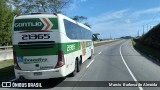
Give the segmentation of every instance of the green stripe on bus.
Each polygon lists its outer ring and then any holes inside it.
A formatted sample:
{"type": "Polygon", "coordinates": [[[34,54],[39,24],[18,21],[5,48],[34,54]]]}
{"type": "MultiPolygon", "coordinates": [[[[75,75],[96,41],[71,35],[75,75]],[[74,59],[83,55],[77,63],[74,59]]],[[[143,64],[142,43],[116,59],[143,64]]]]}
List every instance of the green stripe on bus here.
{"type": "MultiPolygon", "coordinates": [[[[65,53],[63,54],[67,54],[80,50],[81,48],[81,43],[79,42],[73,42],[69,43],[57,43],[53,45],[53,46],[49,48],[45,48],[44,46],[44,49],[42,45],[42,47],[40,46],[34,48],[31,46],[26,46],[26,47],[18,45],[13,45],[13,49],[16,53],[17,56],[35,56],[50,55],[57,55],[59,50],[61,50],[65,53]]],[[[89,45],[87,46],[87,45],[85,46],[87,47],[92,46],[90,45],[92,44],[88,44],[89,45]]],[[[91,41],[88,42],[88,41],[85,43],[91,43],[91,41]]]]}
{"type": "Polygon", "coordinates": [[[46,17],[45,20],[41,18],[42,19],[38,18],[27,18],[25,19],[15,19],[14,26],[14,31],[18,31],[29,30],[41,30],[45,27],[47,27],[47,24],[52,25],[52,24],[54,25],[50,28],[53,30],[54,29],[58,29],[58,22],[57,18],[48,18],[48,21],[46,17]]]}
{"type": "Polygon", "coordinates": [[[86,43],[86,47],[90,47],[92,44],[92,42],[91,41],[87,41],[86,43]]]}
{"type": "Polygon", "coordinates": [[[81,49],[80,42],[73,42],[69,43],[62,43],[60,49],[61,50],[63,50],[64,54],[68,54],[76,51],[81,49]]]}
{"type": "Polygon", "coordinates": [[[50,22],[51,21],[53,25],[51,29],[58,29],[58,22],[57,18],[49,18],[50,22]]]}

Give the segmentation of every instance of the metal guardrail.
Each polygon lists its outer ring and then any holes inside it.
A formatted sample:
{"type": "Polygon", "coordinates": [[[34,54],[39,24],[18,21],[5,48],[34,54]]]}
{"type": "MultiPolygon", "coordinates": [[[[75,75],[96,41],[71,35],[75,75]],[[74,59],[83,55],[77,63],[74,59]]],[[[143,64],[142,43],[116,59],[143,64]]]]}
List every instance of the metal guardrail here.
{"type": "Polygon", "coordinates": [[[12,48],[14,46],[0,46],[0,49],[5,49],[12,48]]]}

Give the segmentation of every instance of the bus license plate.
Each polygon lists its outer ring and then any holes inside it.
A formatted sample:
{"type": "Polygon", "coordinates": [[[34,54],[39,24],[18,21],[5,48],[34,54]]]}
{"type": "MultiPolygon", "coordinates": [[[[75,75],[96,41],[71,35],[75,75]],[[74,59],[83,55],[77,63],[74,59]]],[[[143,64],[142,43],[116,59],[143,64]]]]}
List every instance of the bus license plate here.
{"type": "Polygon", "coordinates": [[[42,75],[42,72],[34,72],[34,76],[38,76],[42,75]]]}

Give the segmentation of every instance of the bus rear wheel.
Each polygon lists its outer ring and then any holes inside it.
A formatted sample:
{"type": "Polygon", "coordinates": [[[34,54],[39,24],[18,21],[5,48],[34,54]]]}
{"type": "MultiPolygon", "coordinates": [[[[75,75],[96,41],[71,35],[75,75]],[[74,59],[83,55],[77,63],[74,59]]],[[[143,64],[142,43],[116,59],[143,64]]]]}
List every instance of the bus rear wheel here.
{"type": "Polygon", "coordinates": [[[91,50],[91,57],[90,55],[89,59],[92,59],[93,50],[91,50]]]}
{"type": "Polygon", "coordinates": [[[82,60],[80,57],[80,60],[76,60],[78,61],[77,66],[77,72],[80,72],[81,68],[82,60]]]}
{"type": "Polygon", "coordinates": [[[78,70],[77,66],[78,68],[78,60],[76,60],[75,63],[75,68],[73,72],[72,71],[71,75],[73,78],[76,74],[78,70]]]}

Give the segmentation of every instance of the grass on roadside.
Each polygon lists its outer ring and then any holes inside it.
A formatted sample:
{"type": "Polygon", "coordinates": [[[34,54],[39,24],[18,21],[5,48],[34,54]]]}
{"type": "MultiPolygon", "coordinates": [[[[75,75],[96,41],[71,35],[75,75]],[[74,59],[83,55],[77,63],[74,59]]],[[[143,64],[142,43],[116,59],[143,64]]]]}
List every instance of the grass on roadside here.
{"type": "Polygon", "coordinates": [[[0,61],[0,69],[4,68],[5,67],[13,65],[13,60],[11,59],[9,60],[0,61]]]}
{"type": "Polygon", "coordinates": [[[0,61],[0,81],[7,80],[11,79],[14,75],[14,71],[13,60],[7,60],[3,61],[0,61]]]}
{"type": "Polygon", "coordinates": [[[160,51],[145,45],[139,42],[135,39],[133,39],[132,42],[133,46],[140,51],[148,55],[150,55],[154,57],[159,59],[160,61],[160,51]]]}

